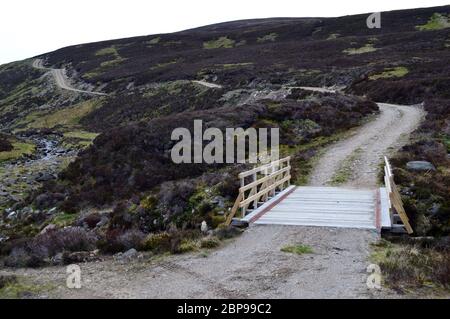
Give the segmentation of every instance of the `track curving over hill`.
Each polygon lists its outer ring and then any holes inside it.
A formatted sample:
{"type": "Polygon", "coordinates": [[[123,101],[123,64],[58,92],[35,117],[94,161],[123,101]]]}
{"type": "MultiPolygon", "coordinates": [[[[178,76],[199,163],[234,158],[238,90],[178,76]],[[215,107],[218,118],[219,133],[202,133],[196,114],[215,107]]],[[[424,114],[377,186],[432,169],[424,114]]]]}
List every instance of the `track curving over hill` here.
{"type": "Polygon", "coordinates": [[[106,93],[90,91],[77,89],[71,86],[71,85],[67,80],[67,78],[65,74],[65,69],[59,69],[47,68],[43,66],[43,60],[41,59],[35,59],[32,64],[33,67],[38,69],[50,71],[52,74],[58,87],[62,89],[75,92],[101,96],[106,96],[107,94],[106,93]]]}

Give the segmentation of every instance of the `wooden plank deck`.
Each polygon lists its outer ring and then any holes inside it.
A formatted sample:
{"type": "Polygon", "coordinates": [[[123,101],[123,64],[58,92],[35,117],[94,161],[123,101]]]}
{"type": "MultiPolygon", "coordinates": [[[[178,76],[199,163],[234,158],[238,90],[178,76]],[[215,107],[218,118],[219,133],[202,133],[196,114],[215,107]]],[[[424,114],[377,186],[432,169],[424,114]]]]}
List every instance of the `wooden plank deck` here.
{"type": "MultiPolygon", "coordinates": [[[[259,212],[259,218],[254,221],[255,224],[269,224],[292,225],[317,226],[376,229],[376,213],[377,199],[375,190],[368,190],[350,189],[334,187],[298,187],[278,204],[262,214],[259,212]]],[[[245,217],[250,221],[256,212],[245,217]]]]}

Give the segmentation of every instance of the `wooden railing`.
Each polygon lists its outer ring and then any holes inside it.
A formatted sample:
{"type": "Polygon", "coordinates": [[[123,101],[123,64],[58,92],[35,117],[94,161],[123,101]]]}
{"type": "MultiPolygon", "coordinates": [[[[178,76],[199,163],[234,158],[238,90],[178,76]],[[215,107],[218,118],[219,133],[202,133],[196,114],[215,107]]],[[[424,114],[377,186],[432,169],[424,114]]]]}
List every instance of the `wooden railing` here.
{"type": "Polygon", "coordinates": [[[290,185],[290,181],[291,177],[290,172],[290,156],[282,159],[260,166],[248,171],[239,174],[240,184],[239,193],[235,202],[227,218],[226,224],[229,225],[239,209],[241,212],[241,216],[244,217],[250,206],[254,209],[256,209],[260,203],[264,203],[265,202],[275,195],[276,191],[281,191],[290,185]]]}
{"type": "Polygon", "coordinates": [[[394,176],[392,173],[392,168],[386,156],[385,159],[385,177],[384,177],[386,189],[388,193],[389,210],[390,212],[391,224],[394,225],[396,221],[395,220],[397,216],[399,217],[402,222],[404,227],[409,234],[413,233],[413,230],[409,222],[409,219],[404,209],[400,193],[399,194],[398,188],[394,181],[394,176]]]}

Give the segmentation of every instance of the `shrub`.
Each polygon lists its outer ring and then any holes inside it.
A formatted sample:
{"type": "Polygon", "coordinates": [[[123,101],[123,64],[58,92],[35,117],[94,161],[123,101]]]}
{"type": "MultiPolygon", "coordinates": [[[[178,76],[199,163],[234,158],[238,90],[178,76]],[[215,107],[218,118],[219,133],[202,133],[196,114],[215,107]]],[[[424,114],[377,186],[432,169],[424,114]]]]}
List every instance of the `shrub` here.
{"type": "Polygon", "coordinates": [[[184,253],[196,250],[197,248],[195,241],[191,240],[183,240],[177,247],[173,247],[172,250],[173,253],[184,253]]]}
{"type": "Polygon", "coordinates": [[[214,231],[215,236],[221,240],[225,239],[229,239],[235,237],[239,235],[244,231],[242,230],[232,226],[222,226],[220,227],[214,231]]]}
{"type": "Polygon", "coordinates": [[[171,242],[172,236],[167,232],[159,232],[161,233],[156,233],[150,234],[145,238],[142,244],[142,249],[147,250],[155,252],[163,252],[170,251],[171,247],[171,242]]]}
{"type": "Polygon", "coordinates": [[[109,229],[105,237],[97,242],[97,246],[101,252],[105,253],[112,254],[125,251],[133,248],[137,250],[144,249],[143,243],[145,236],[145,234],[139,230],[133,229],[124,231],[119,229],[109,229]]]}
{"type": "Polygon", "coordinates": [[[201,248],[207,248],[209,249],[218,247],[220,244],[220,242],[218,238],[216,237],[206,237],[201,240],[200,245],[201,248]]]}
{"type": "Polygon", "coordinates": [[[12,150],[13,150],[13,146],[4,136],[0,135],[0,152],[8,152],[12,150]]]}
{"type": "Polygon", "coordinates": [[[51,257],[63,251],[75,252],[80,251],[89,251],[95,248],[95,243],[98,239],[94,234],[86,232],[83,228],[77,227],[70,227],[72,228],[51,230],[28,241],[19,243],[18,246],[13,247],[9,255],[4,262],[5,266],[10,267],[39,267],[47,264],[51,257]]]}

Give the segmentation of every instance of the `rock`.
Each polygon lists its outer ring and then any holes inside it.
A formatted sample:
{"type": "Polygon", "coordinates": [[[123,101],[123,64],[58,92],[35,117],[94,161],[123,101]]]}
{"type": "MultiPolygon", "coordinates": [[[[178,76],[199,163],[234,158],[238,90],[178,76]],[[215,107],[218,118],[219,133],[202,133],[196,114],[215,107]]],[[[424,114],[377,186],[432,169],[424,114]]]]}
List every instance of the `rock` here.
{"type": "Polygon", "coordinates": [[[52,175],[48,173],[40,173],[40,177],[39,175],[35,180],[38,182],[45,182],[56,178],[52,175]]]}
{"type": "Polygon", "coordinates": [[[249,227],[249,225],[248,221],[237,219],[232,219],[231,226],[239,228],[245,228],[249,227]]]}
{"type": "Polygon", "coordinates": [[[57,254],[51,258],[51,261],[53,265],[61,265],[63,262],[63,253],[59,253],[57,254]]]}
{"type": "Polygon", "coordinates": [[[435,171],[436,169],[432,163],[425,161],[411,161],[406,164],[407,169],[413,171],[427,171],[432,170],[430,171],[435,171]]]}
{"type": "Polygon", "coordinates": [[[55,229],[58,227],[54,224],[50,224],[48,225],[43,229],[42,230],[40,233],[40,235],[47,233],[47,232],[55,229]]]}
{"type": "Polygon", "coordinates": [[[432,207],[429,209],[429,213],[432,215],[434,215],[438,214],[441,207],[441,204],[437,203],[433,203],[432,207]]]}
{"type": "Polygon", "coordinates": [[[222,209],[223,208],[225,207],[225,198],[224,198],[221,196],[215,196],[211,201],[211,203],[222,209]]]}
{"type": "Polygon", "coordinates": [[[73,253],[67,252],[63,253],[63,263],[67,265],[68,264],[78,263],[83,262],[87,262],[101,260],[98,256],[98,252],[97,251],[89,252],[83,251],[79,251],[81,252],[71,252],[73,253]]]}
{"type": "Polygon", "coordinates": [[[123,253],[119,253],[114,256],[114,260],[115,259],[119,261],[124,261],[133,259],[139,257],[139,255],[136,249],[132,248],[127,251],[123,253]]]}
{"type": "Polygon", "coordinates": [[[47,194],[39,194],[35,199],[35,203],[38,208],[42,208],[42,207],[46,206],[47,202],[50,200],[50,196],[47,194]]]}
{"type": "Polygon", "coordinates": [[[100,220],[96,225],[96,227],[101,227],[108,224],[109,220],[109,218],[105,215],[103,215],[100,220]]]}
{"type": "Polygon", "coordinates": [[[7,219],[14,219],[16,217],[17,213],[18,212],[13,211],[11,212],[7,215],[7,219]]]}
{"type": "Polygon", "coordinates": [[[208,227],[206,221],[203,221],[201,224],[201,228],[200,228],[203,233],[206,233],[208,231],[208,227]]]}

